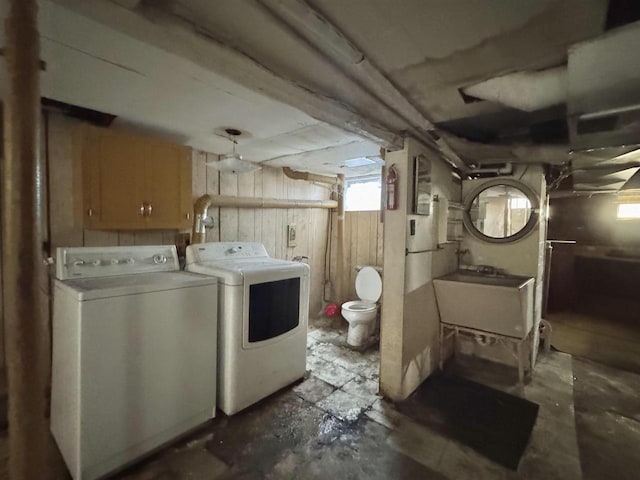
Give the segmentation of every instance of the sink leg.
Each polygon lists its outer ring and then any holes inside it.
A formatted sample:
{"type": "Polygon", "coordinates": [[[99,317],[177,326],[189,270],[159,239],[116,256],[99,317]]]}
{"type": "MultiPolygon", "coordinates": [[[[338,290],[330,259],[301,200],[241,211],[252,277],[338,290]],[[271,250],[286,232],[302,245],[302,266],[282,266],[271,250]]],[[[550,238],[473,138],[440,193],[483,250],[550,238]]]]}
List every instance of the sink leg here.
{"type": "Polygon", "coordinates": [[[524,386],[524,369],[522,355],[522,342],[518,342],[517,345],[517,354],[518,368],[518,372],[519,382],[521,386],[524,386]]]}
{"type": "Polygon", "coordinates": [[[445,330],[443,325],[441,323],[440,328],[440,340],[439,361],[439,370],[441,371],[443,370],[444,362],[444,348],[445,340],[444,336],[445,330]]]}

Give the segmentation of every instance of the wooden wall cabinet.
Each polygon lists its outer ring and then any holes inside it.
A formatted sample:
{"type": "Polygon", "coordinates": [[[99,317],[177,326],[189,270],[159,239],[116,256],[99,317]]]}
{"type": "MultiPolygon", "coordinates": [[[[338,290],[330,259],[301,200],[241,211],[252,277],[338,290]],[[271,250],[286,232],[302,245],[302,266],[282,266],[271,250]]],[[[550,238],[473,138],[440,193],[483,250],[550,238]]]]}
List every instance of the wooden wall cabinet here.
{"type": "Polygon", "coordinates": [[[164,141],[102,128],[83,126],[79,134],[80,160],[83,182],[83,224],[85,229],[108,230],[175,229],[190,229],[192,220],[192,165],[190,148],[164,141]]]}

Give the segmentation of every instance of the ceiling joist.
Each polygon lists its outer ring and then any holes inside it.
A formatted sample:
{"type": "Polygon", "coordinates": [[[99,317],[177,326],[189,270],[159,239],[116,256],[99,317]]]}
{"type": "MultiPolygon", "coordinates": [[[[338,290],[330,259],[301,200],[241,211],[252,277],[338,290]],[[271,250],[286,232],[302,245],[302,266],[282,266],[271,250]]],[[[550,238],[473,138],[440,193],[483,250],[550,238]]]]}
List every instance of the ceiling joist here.
{"type": "Polygon", "coordinates": [[[138,10],[133,11],[111,2],[104,2],[96,0],[54,0],[54,2],[138,40],[144,42],[191,61],[200,66],[215,72],[245,87],[297,108],[314,118],[370,140],[386,148],[394,150],[402,148],[404,141],[402,135],[387,128],[376,121],[364,117],[343,103],[308,89],[294,81],[279,75],[254,59],[216,39],[210,32],[205,32],[185,20],[158,9],[154,9],[152,18],[147,18],[138,10]]]}
{"type": "Polygon", "coordinates": [[[333,62],[338,64],[351,78],[386,106],[407,122],[409,132],[423,143],[440,152],[452,165],[461,170],[467,170],[467,165],[436,131],[432,122],[423,115],[385,75],[381,70],[370,61],[362,50],[352,42],[321,12],[313,8],[307,3],[301,0],[257,0],[276,17],[293,29],[296,33],[323,53],[333,62]]]}

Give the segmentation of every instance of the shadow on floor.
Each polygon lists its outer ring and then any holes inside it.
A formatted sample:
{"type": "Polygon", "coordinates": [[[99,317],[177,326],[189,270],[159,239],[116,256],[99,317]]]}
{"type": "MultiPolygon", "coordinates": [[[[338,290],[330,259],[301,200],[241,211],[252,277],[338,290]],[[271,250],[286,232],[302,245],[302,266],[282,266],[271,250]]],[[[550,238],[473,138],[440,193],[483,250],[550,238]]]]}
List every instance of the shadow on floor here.
{"type": "Polygon", "coordinates": [[[640,375],[623,371],[590,361],[574,358],[573,363],[574,378],[575,414],[582,467],[585,480],[630,480],[639,478],[640,466],[640,375]]]}
{"type": "Polygon", "coordinates": [[[527,446],[538,413],[539,405],[527,400],[450,373],[433,374],[407,399],[396,404],[396,408],[404,414],[450,438],[454,439],[472,448],[489,459],[515,471],[527,446]]]}
{"type": "Polygon", "coordinates": [[[581,298],[573,310],[547,313],[546,318],[552,323],[552,346],[560,351],[602,363],[620,369],[640,373],[640,301],[620,298],[600,296],[593,296],[588,298],[581,298]]]}
{"type": "MultiPolygon", "coordinates": [[[[556,352],[540,356],[532,382],[524,386],[517,385],[516,370],[477,361],[455,365],[456,374],[540,404],[538,417],[517,472],[502,467],[468,447],[406,416],[392,403],[377,396],[379,353],[374,349],[363,353],[350,351],[342,346],[344,329],[313,328],[309,331],[307,377],[230,418],[222,414],[196,431],[114,477],[132,480],[329,479],[456,479],[559,479],[632,479],[640,469],[637,447],[640,443],[640,403],[638,399],[640,376],[580,360],[556,352]]],[[[0,436],[0,462],[6,459],[6,437],[0,436]]]]}

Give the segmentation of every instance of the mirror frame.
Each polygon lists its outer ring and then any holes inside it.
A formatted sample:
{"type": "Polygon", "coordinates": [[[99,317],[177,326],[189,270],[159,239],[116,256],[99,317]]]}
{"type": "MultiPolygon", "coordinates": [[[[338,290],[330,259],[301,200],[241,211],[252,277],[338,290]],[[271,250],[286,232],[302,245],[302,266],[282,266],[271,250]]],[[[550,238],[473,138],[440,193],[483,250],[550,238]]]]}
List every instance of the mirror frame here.
{"type": "Polygon", "coordinates": [[[539,207],[539,197],[533,190],[526,185],[516,180],[500,178],[497,178],[483,183],[469,193],[464,202],[463,223],[467,231],[475,237],[483,241],[491,243],[509,243],[517,241],[529,235],[535,228],[538,224],[540,208],[539,207]],[[488,236],[478,230],[471,219],[470,214],[470,210],[473,202],[477,196],[485,190],[499,185],[503,185],[513,187],[521,191],[527,197],[531,204],[531,214],[528,221],[522,229],[515,234],[508,237],[498,238],[488,236]]]}

